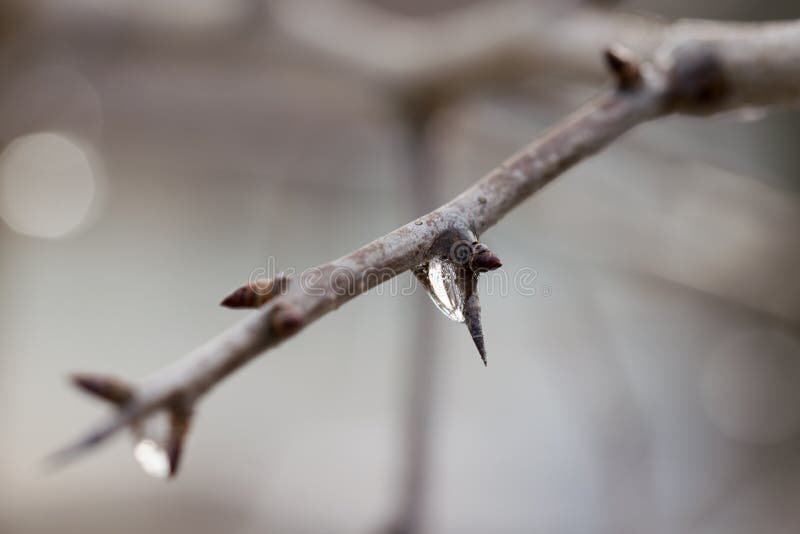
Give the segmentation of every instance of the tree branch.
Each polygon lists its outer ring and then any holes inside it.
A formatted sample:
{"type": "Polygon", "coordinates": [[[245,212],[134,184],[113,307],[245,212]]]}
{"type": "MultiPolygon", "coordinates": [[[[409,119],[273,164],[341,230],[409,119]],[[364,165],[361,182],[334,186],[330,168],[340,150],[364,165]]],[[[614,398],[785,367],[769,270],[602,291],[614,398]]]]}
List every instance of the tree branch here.
{"type": "MultiPolygon", "coordinates": [[[[797,102],[800,97],[800,22],[731,26],[700,22],[679,24],[648,61],[641,62],[633,53],[616,48],[609,49],[606,59],[617,84],[556,125],[548,133],[506,161],[452,201],[345,256],[282,282],[283,291],[250,315],[172,365],[160,371],[135,388],[117,382],[107,388],[100,377],[78,377],[87,390],[118,405],[117,412],[53,458],[58,461],[68,460],[156,411],[188,415],[195,404],[214,385],[258,355],[288,339],[319,318],[379,284],[448,251],[455,241],[473,242],[513,208],[576,163],[594,154],[636,125],[672,113],[705,115],[738,107],[758,107],[797,102]]],[[[181,443],[172,444],[179,452],[181,443]]]]}

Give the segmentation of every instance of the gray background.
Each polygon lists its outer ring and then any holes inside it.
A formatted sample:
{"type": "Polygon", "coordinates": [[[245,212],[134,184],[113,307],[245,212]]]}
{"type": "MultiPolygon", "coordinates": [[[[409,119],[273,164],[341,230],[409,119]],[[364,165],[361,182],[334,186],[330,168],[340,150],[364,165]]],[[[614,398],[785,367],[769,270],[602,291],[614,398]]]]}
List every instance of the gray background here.
{"type": "MultiPolygon", "coordinates": [[[[64,378],[72,371],[101,371],[137,381],[177,358],[243,316],[216,303],[273,255],[279,268],[303,269],[336,257],[418,216],[403,146],[404,127],[381,92],[276,35],[258,2],[108,2],[51,0],[31,4],[1,26],[0,144],[4,147],[24,134],[52,130],[92,154],[99,193],[82,227],[60,239],[38,239],[0,223],[0,529],[1,533],[316,533],[378,532],[396,515],[404,468],[403,414],[407,406],[409,354],[417,348],[415,315],[430,304],[425,296],[364,295],[220,384],[199,406],[179,478],[167,484],[145,477],[131,458],[131,440],[125,435],[56,475],[43,472],[43,458],[99,418],[105,408],[71,389],[64,378]]],[[[791,533],[800,525],[800,283],[797,115],[783,111],[751,123],[734,114],[708,120],[677,118],[642,127],[598,157],[574,169],[523,205],[482,238],[502,259],[508,276],[525,267],[536,269],[538,295],[485,295],[482,300],[490,367],[482,367],[464,327],[436,316],[433,428],[423,524],[430,533],[791,533]]],[[[569,84],[548,73],[520,86],[473,91],[439,115],[432,131],[439,177],[429,191],[432,206],[458,193],[598,89],[569,84]]],[[[795,2],[671,2],[653,0],[624,4],[666,15],[746,19],[798,16],[795,2]]],[[[30,215],[48,220],[48,208],[70,200],[68,195],[31,208],[30,215]]]]}

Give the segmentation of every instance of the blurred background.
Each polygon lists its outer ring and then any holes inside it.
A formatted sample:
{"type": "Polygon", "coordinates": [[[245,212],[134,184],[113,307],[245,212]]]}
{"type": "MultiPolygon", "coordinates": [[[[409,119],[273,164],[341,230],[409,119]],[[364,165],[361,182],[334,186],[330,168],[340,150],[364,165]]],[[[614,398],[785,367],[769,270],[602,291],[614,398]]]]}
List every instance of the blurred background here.
{"type": "MultiPolygon", "coordinates": [[[[800,527],[800,250],[800,118],[795,112],[754,110],[705,120],[676,118],[641,127],[602,154],[565,174],[482,237],[502,259],[509,279],[522,268],[534,269],[536,293],[485,294],[482,300],[489,366],[483,368],[465,328],[440,316],[420,290],[410,297],[367,293],[221,383],[198,407],[179,478],[168,483],[146,477],[132,459],[130,436],[122,436],[61,472],[46,474],[42,459],[105,414],[105,407],[68,387],[69,372],[96,370],[139,381],[244,316],[217,306],[221,298],[274,258],[278,269],[307,267],[333,260],[454,196],[599,89],[604,80],[521,63],[522,80],[463,86],[427,117],[422,167],[408,138],[410,117],[394,92],[296,34],[277,14],[279,2],[264,0],[1,0],[0,14],[0,533],[345,533],[410,532],[441,533],[795,533],[800,527]]],[[[751,20],[798,17],[794,0],[736,1],[639,0],[599,8],[663,16],[751,20]]],[[[495,0],[374,0],[370,7],[414,25],[495,0]]],[[[530,1],[540,27],[582,6],[530,1]]],[[[325,14],[307,1],[293,0],[302,27],[314,27],[325,14]]],[[[357,33],[337,26],[343,40],[357,33]]],[[[362,45],[380,51],[381,41],[362,45]]]]}

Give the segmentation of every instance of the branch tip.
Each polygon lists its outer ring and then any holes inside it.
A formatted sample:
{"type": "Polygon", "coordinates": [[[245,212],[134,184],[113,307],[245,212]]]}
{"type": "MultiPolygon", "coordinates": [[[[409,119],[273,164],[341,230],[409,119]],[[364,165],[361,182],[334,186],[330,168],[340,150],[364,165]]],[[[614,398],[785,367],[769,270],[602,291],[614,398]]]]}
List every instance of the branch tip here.
{"type": "Polygon", "coordinates": [[[55,452],[45,459],[45,465],[50,471],[59,469],[74,461],[91,449],[96,447],[118,431],[131,423],[136,414],[134,410],[127,408],[123,408],[116,413],[108,420],[101,425],[88,432],[71,444],[55,452]]]}
{"type": "Polygon", "coordinates": [[[473,271],[479,273],[490,271],[500,268],[502,264],[501,260],[490,250],[485,245],[478,243],[474,245],[472,253],[469,260],[470,266],[473,271]]]}
{"type": "Polygon", "coordinates": [[[133,398],[134,394],[134,389],[127,384],[113,377],[100,375],[77,373],[70,376],[71,382],[78,388],[84,392],[102,399],[118,406],[125,404],[133,398]]]}

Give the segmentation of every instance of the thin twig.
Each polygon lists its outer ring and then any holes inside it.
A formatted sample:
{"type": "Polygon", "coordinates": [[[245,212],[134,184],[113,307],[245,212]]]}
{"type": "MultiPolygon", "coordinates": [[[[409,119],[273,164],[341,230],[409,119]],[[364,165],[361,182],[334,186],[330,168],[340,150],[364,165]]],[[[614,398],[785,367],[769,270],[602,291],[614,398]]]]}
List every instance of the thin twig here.
{"type": "Polygon", "coordinates": [[[405,271],[413,269],[458,240],[477,241],[477,237],[529,196],[579,161],[589,157],[638,124],[673,112],[703,115],[745,106],[767,106],[796,102],[800,96],[800,22],[729,27],[708,23],[693,24],[687,40],[669,39],[648,61],[640,62],[634,54],[609,52],[612,72],[618,76],[616,87],[604,92],[444,206],[409,223],[347,255],[288,280],[286,290],[253,313],[182,359],[145,380],[117,412],[74,444],[57,454],[56,460],[67,460],[99,443],[121,429],[157,410],[188,412],[209,389],[256,356],[290,338],[306,326],[360,294],[405,271]],[[631,84],[630,72],[640,73],[641,81],[631,84]]]}

